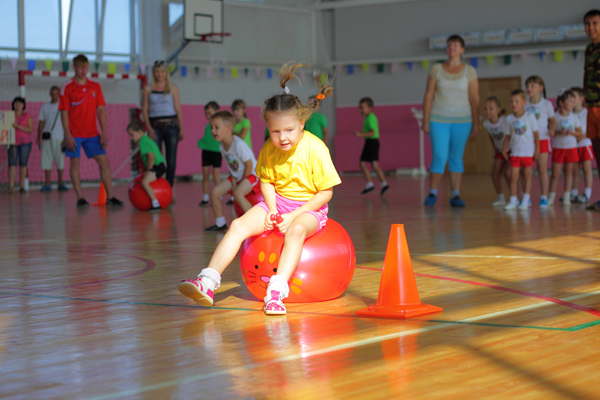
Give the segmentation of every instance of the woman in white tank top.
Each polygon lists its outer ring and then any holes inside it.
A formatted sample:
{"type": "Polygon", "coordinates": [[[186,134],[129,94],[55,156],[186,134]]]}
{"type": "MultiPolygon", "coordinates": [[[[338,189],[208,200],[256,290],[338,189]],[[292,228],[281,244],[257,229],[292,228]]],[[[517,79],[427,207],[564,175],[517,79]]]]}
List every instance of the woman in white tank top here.
{"type": "Polygon", "coordinates": [[[151,85],[146,85],[143,91],[142,108],[144,120],[147,121],[148,136],[154,140],[161,149],[164,141],[165,147],[165,158],[167,166],[166,178],[173,187],[175,174],[178,142],[184,139],[178,86],[170,82],[170,74],[167,64],[163,61],[156,61],[152,69],[152,81],[151,85]]]}

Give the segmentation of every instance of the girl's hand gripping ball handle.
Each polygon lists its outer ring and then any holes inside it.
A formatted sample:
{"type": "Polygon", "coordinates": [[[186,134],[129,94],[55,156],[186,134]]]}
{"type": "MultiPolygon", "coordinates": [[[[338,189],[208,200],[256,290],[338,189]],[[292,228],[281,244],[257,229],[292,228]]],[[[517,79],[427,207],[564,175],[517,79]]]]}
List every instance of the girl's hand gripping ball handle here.
{"type": "Polygon", "coordinates": [[[283,222],[283,219],[280,214],[272,214],[271,217],[271,221],[279,223],[283,222]]]}

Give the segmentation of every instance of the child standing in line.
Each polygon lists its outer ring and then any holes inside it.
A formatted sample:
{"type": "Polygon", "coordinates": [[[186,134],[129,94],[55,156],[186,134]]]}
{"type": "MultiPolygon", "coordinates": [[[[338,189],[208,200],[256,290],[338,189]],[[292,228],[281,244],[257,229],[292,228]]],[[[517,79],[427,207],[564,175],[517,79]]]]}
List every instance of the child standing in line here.
{"type": "Polygon", "coordinates": [[[236,99],[232,104],[231,108],[234,119],[234,134],[238,136],[244,140],[250,149],[252,149],[251,130],[251,124],[250,120],[246,116],[246,106],[244,101],[240,99],[236,99]]]}
{"type": "Polygon", "coordinates": [[[537,166],[540,182],[541,196],[539,206],[542,209],[547,209],[549,203],[548,199],[549,181],[547,167],[550,150],[549,138],[554,134],[556,123],[554,116],[554,108],[551,102],[546,99],[546,95],[545,84],[542,78],[538,76],[530,76],[526,81],[526,90],[529,97],[525,109],[530,112],[536,117],[537,125],[539,130],[540,152],[537,162],[537,166]]]}
{"type": "Polygon", "coordinates": [[[264,102],[263,116],[269,127],[271,138],[262,147],[257,167],[257,172],[261,182],[261,188],[265,201],[256,205],[241,217],[235,220],[215,251],[207,268],[203,269],[197,278],[183,281],[179,286],[180,292],[200,305],[209,306],[213,305],[213,293],[220,285],[222,273],[235,257],[243,241],[248,238],[276,228],[286,236],[276,274],[270,278],[264,303],[264,310],[267,315],[287,314],[283,301],[289,294],[289,282],[298,264],[305,239],[320,231],[327,223],[328,204],[333,194],[333,186],[342,183],[324,143],[309,132],[304,131],[304,123],[322,100],[332,93],[331,87],[319,83],[320,92],[314,102],[304,106],[298,97],[290,94],[286,85],[295,75],[295,70],[304,65],[288,63],[281,68],[280,83],[285,93],[273,96],[264,102]]]}
{"type": "Polygon", "coordinates": [[[244,212],[248,211],[252,206],[245,196],[251,192],[260,190],[255,170],[257,162],[252,151],[241,138],[233,134],[234,118],[228,111],[219,111],[211,116],[211,131],[215,139],[219,144],[220,151],[228,166],[230,177],[213,187],[210,195],[212,208],[216,219],[215,224],[204,231],[225,231],[227,227],[220,198],[227,193],[233,196],[244,212]]]}
{"type": "Polygon", "coordinates": [[[372,98],[366,97],[359,100],[359,108],[360,112],[364,117],[363,128],[362,132],[355,131],[356,136],[366,138],[360,159],[360,167],[365,177],[366,183],[365,189],[360,194],[365,194],[374,190],[374,186],[372,181],[370,172],[367,167],[367,163],[370,163],[373,169],[376,173],[381,183],[381,188],[380,195],[382,195],[390,188],[385,179],[383,172],[378,164],[379,158],[379,150],[380,144],[378,139],[379,135],[378,119],[372,111],[374,104],[372,98]]]}
{"type": "Polygon", "coordinates": [[[532,166],[534,161],[538,161],[540,149],[537,121],[535,115],[524,110],[527,99],[525,92],[521,88],[511,92],[510,103],[513,114],[509,115],[506,120],[509,130],[505,140],[502,154],[504,158],[510,162],[511,167],[510,202],[503,208],[506,210],[513,210],[517,208],[520,210],[528,210],[530,199],[532,166]],[[523,197],[517,205],[517,194],[519,177],[521,169],[523,169],[524,184],[523,197]]]}
{"type": "Polygon", "coordinates": [[[205,127],[204,137],[198,141],[198,146],[202,151],[203,188],[203,196],[202,200],[199,204],[199,206],[203,206],[209,204],[210,184],[210,174],[212,166],[213,179],[216,185],[220,183],[220,170],[222,162],[222,156],[219,149],[219,144],[214,138],[211,132],[210,120],[213,114],[219,111],[219,105],[214,101],[210,101],[204,106],[205,115],[208,121],[205,127]]]}
{"type": "Polygon", "coordinates": [[[574,93],[575,99],[575,105],[572,113],[579,118],[583,135],[582,139],[578,141],[577,146],[579,163],[575,165],[573,173],[573,188],[571,192],[571,202],[580,203],[587,203],[591,200],[593,179],[592,166],[592,161],[595,157],[593,152],[591,140],[586,137],[587,129],[587,115],[588,111],[585,107],[585,93],[582,88],[576,87],[569,89],[574,93]],[[579,164],[584,172],[584,179],[585,187],[584,194],[580,195],[578,191],[579,183],[579,164]]]}
{"type": "Polygon", "coordinates": [[[154,191],[150,184],[164,175],[166,171],[166,167],[164,159],[156,143],[146,135],[144,125],[138,121],[132,121],[127,127],[127,131],[132,141],[138,144],[140,151],[142,161],[145,168],[141,184],[144,190],[148,195],[152,202],[152,207],[147,211],[160,211],[161,207],[157,199],[154,191]]]}
{"type": "Polygon", "coordinates": [[[487,119],[483,123],[484,129],[489,133],[492,144],[496,151],[494,159],[492,174],[492,179],[498,198],[492,205],[494,207],[506,206],[505,197],[502,188],[502,176],[504,176],[510,189],[510,167],[508,162],[503,155],[503,149],[506,136],[509,134],[505,116],[501,115],[503,113],[500,102],[496,96],[492,96],[485,100],[484,109],[487,119]]]}
{"type": "MultiPolygon", "coordinates": [[[[316,136],[320,139],[327,145],[328,141],[328,135],[327,118],[322,114],[318,112],[320,109],[320,104],[318,107],[308,120],[306,121],[304,129],[310,132],[316,136]]],[[[309,96],[309,104],[315,101],[316,96],[309,96]]]]}
{"type": "Polygon", "coordinates": [[[572,113],[575,103],[575,97],[572,91],[566,91],[557,98],[558,109],[555,115],[556,125],[556,130],[553,141],[552,168],[552,173],[548,203],[553,204],[555,199],[558,182],[563,164],[565,177],[564,181],[565,187],[565,192],[562,202],[563,206],[568,206],[572,204],[570,199],[573,180],[573,168],[578,161],[577,142],[583,135],[579,118],[572,113]]]}

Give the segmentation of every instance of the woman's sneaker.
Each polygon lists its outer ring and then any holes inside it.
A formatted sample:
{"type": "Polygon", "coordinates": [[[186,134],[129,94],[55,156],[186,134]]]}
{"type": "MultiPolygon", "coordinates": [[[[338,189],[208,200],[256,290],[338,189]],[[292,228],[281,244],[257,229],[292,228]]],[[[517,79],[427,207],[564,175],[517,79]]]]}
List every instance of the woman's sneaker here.
{"type": "Polygon", "coordinates": [[[281,292],[274,290],[270,290],[267,294],[264,299],[265,304],[264,309],[266,315],[286,315],[286,309],[281,299],[281,292]]]}
{"type": "Polygon", "coordinates": [[[525,203],[524,203],[522,199],[519,203],[517,208],[520,210],[524,211],[528,210],[529,206],[529,202],[525,203]]]}
{"type": "Polygon", "coordinates": [[[424,202],[424,205],[427,207],[434,207],[437,201],[437,196],[431,193],[427,196],[427,197],[424,202]]]}
{"type": "Polygon", "coordinates": [[[462,208],[466,207],[466,205],[464,201],[458,196],[454,196],[456,197],[452,197],[449,202],[451,207],[455,207],[462,208]]]}
{"type": "Polygon", "coordinates": [[[539,208],[542,209],[548,209],[548,201],[545,199],[541,199],[539,204],[539,208]]]}
{"type": "Polygon", "coordinates": [[[506,204],[504,208],[506,210],[515,210],[517,207],[517,203],[510,202],[506,204]]]}
{"type": "Polygon", "coordinates": [[[212,290],[208,288],[207,284],[203,280],[199,276],[198,278],[191,280],[192,279],[182,280],[178,287],[179,291],[184,295],[192,299],[193,301],[202,306],[209,307],[214,304],[214,294],[212,290]]]}
{"type": "Polygon", "coordinates": [[[495,207],[502,207],[506,205],[506,201],[504,199],[502,200],[498,200],[492,203],[492,206],[495,207]]]}

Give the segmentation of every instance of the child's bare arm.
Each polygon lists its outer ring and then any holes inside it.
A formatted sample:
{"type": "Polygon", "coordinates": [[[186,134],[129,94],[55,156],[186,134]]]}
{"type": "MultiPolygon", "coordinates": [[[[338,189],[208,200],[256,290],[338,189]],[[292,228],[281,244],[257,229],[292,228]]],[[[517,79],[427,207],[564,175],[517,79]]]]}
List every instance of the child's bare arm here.
{"type": "Polygon", "coordinates": [[[273,185],[269,183],[265,183],[261,181],[260,183],[261,191],[269,210],[265,218],[265,230],[272,230],[274,226],[270,216],[277,214],[276,198],[276,194],[275,189],[273,185]]]}
{"type": "Polygon", "coordinates": [[[252,159],[250,159],[244,162],[244,164],[245,167],[244,174],[242,179],[249,177],[251,174],[252,176],[252,159]]]}
{"type": "Polygon", "coordinates": [[[585,136],[583,133],[581,128],[579,127],[574,129],[576,130],[569,133],[576,137],[577,141],[579,141],[585,137],[585,136]]]}
{"type": "Polygon", "coordinates": [[[503,146],[503,149],[502,154],[506,161],[507,160],[508,162],[508,152],[511,135],[506,135],[503,146]]]}
{"type": "Polygon", "coordinates": [[[549,131],[548,132],[550,137],[554,137],[556,126],[556,121],[554,117],[550,117],[548,120],[548,127],[549,131]]]}
{"type": "Polygon", "coordinates": [[[539,157],[540,151],[539,135],[538,131],[534,131],[533,133],[534,137],[535,147],[534,160],[536,160],[537,161],[539,157]]]}
{"type": "Polygon", "coordinates": [[[148,153],[147,156],[147,165],[146,170],[149,171],[153,168],[155,160],[155,157],[153,153],[148,153]]]}
{"type": "Polygon", "coordinates": [[[372,130],[368,132],[363,132],[355,131],[355,135],[359,137],[371,137],[375,135],[375,131],[373,130],[372,130]]]}
{"type": "Polygon", "coordinates": [[[244,128],[243,128],[241,132],[235,134],[241,137],[239,138],[245,139],[246,135],[248,131],[248,128],[246,127],[244,128]]]}
{"type": "Polygon", "coordinates": [[[287,229],[292,223],[295,218],[303,213],[313,211],[317,211],[331,200],[333,193],[333,188],[327,188],[329,189],[322,190],[318,192],[308,201],[300,207],[292,212],[281,216],[283,220],[282,222],[277,224],[278,228],[283,232],[287,231],[287,229]]]}

